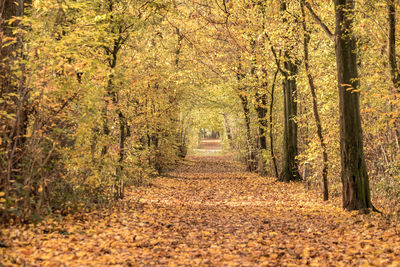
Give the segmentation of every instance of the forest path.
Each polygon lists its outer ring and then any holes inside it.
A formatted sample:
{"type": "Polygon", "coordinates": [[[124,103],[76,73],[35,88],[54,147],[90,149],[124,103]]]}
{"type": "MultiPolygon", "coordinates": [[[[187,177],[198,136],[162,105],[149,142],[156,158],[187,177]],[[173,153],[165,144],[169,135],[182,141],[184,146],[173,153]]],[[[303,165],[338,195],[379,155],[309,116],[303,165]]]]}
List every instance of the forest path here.
{"type": "Polygon", "coordinates": [[[190,157],[175,171],[168,176],[155,179],[151,185],[130,190],[124,204],[112,211],[99,211],[68,216],[59,222],[51,220],[34,228],[25,229],[16,227],[2,230],[4,242],[9,248],[0,248],[0,262],[7,266],[12,260],[16,265],[41,266],[260,266],[295,266],[304,265],[327,266],[371,265],[380,266],[385,265],[400,266],[400,227],[390,223],[376,214],[366,215],[345,212],[338,206],[320,201],[313,193],[309,193],[301,183],[279,183],[272,179],[245,172],[241,164],[233,160],[233,156],[190,157]]]}

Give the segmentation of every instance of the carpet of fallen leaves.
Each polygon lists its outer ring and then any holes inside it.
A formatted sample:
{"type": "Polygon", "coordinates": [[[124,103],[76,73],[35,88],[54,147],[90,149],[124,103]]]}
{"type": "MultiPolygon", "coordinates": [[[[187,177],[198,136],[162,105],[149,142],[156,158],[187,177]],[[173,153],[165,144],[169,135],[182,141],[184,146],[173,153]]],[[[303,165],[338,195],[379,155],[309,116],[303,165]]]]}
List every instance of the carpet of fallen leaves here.
{"type": "Polygon", "coordinates": [[[205,157],[191,157],[169,176],[155,179],[150,186],[131,189],[124,203],[111,211],[107,210],[76,214],[57,220],[51,218],[35,227],[13,227],[1,230],[0,262],[4,265],[51,266],[261,266],[297,266],[301,265],[328,266],[400,266],[400,226],[378,214],[361,215],[356,212],[345,212],[335,203],[324,203],[314,193],[307,191],[302,183],[280,183],[271,178],[264,178],[257,175],[244,172],[242,165],[228,156],[205,157]]]}

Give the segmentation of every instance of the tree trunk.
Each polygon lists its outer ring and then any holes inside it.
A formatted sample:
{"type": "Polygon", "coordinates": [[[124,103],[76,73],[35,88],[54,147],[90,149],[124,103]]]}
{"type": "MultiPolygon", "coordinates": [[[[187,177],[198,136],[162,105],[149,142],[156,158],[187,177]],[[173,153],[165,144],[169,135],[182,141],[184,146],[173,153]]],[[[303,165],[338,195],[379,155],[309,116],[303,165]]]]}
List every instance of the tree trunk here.
{"type": "Polygon", "coordinates": [[[116,168],[116,179],[115,183],[116,193],[116,198],[124,199],[124,186],[123,171],[124,167],[123,164],[125,157],[126,151],[125,153],[125,148],[126,138],[129,137],[129,129],[125,118],[122,112],[123,111],[118,110],[117,113],[118,113],[120,128],[120,146],[118,164],[116,168]]]}
{"type": "Polygon", "coordinates": [[[0,110],[4,110],[8,114],[12,114],[16,116],[12,119],[6,118],[1,118],[0,131],[0,151],[5,151],[5,161],[6,165],[0,166],[4,173],[1,177],[0,184],[5,187],[6,192],[8,189],[8,182],[20,175],[24,156],[25,139],[28,121],[28,103],[29,95],[28,89],[25,84],[25,68],[24,64],[20,64],[18,60],[23,58],[23,41],[22,36],[13,33],[13,28],[19,27],[19,21],[17,20],[9,24],[8,20],[17,17],[22,17],[24,14],[24,0],[0,0],[0,99],[5,100],[0,106],[0,110]],[[20,76],[16,76],[13,70],[18,68],[21,72],[20,76]]]}
{"type": "Polygon", "coordinates": [[[389,45],[389,49],[388,54],[390,69],[392,81],[395,88],[398,92],[400,85],[400,75],[397,64],[396,55],[396,9],[395,5],[394,0],[387,0],[388,9],[389,37],[388,41],[389,45]]]}
{"type": "MultiPolygon", "coordinates": [[[[283,82],[284,104],[284,133],[283,162],[282,171],[279,177],[279,181],[290,182],[288,181],[302,180],[298,170],[298,163],[296,158],[298,154],[298,144],[297,139],[298,127],[295,120],[297,115],[297,85],[296,76],[298,73],[298,66],[297,62],[292,62],[297,60],[292,58],[289,51],[294,47],[286,48],[285,55],[284,68],[282,71],[284,78],[283,82]]],[[[286,2],[281,2],[281,12],[286,12],[287,8],[286,2]]],[[[285,16],[282,22],[287,23],[285,16]]]]}
{"type": "MultiPolygon", "coordinates": [[[[389,28],[388,37],[389,35],[388,41],[389,47],[388,56],[391,76],[393,85],[396,92],[400,92],[400,75],[399,70],[397,65],[396,54],[396,8],[394,0],[387,0],[388,10],[388,20],[389,28]]],[[[395,118],[394,123],[394,130],[396,137],[396,141],[398,148],[400,145],[400,133],[398,125],[398,118],[395,118]]]]}
{"type": "Polygon", "coordinates": [[[298,126],[295,120],[297,113],[297,89],[296,76],[298,72],[298,66],[286,57],[284,76],[283,84],[284,100],[284,135],[283,164],[281,173],[278,180],[287,182],[289,181],[302,180],[298,170],[298,163],[296,158],[298,154],[298,147],[297,138],[298,126]]]}
{"type": "MultiPolygon", "coordinates": [[[[263,151],[267,150],[266,132],[267,126],[268,125],[267,118],[267,97],[266,93],[263,88],[263,91],[259,92],[256,93],[256,106],[255,108],[257,113],[258,121],[259,137],[258,137],[260,153],[259,154],[259,170],[262,176],[266,174],[265,166],[266,168],[266,163],[263,156],[263,151]]],[[[263,87],[267,86],[267,83],[263,83],[263,87]]]]}
{"type": "MultiPolygon", "coordinates": [[[[120,126],[119,155],[118,164],[116,164],[116,177],[114,182],[115,194],[115,198],[124,198],[123,168],[123,164],[125,157],[125,145],[126,139],[129,133],[129,126],[125,119],[123,112],[117,107],[116,113],[118,116],[120,126]]],[[[118,105],[119,99],[118,94],[115,90],[113,82],[114,78],[112,73],[108,78],[108,83],[106,89],[106,103],[103,112],[103,134],[108,137],[111,133],[109,125],[109,121],[107,111],[107,105],[118,105]]],[[[111,70],[115,69],[117,65],[118,59],[118,54],[125,40],[126,41],[129,35],[124,39],[120,37],[115,38],[111,49],[106,47],[105,51],[108,56],[108,65],[111,70]]],[[[105,156],[108,152],[109,145],[107,144],[102,147],[102,156],[105,156]]],[[[113,12],[113,3],[111,0],[109,8],[109,12],[113,12]]],[[[121,33],[122,31],[122,26],[118,26],[119,28],[118,32],[121,33]]],[[[113,28],[110,32],[114,32],[113,28]]]]}
{"type": "Polygon", "coordinates": [[[230,148],[233,148],[233,140],[232,136],[231,129],[227,114],[223,114],[224,118],[226,134],[230,145],[230,148]]]}
{"type": "MultiPolygon", "coordinates": [[[[240,98],[243,110],[245,122],[246,132],[246,160],[247,170],[251,172],[255,171],[257,166],[255,158],[255,153],[254,148],[252,143],[251,132],[251,123],[249,103],[248,98],[246,94],[245,88],[240,88],[238,94],[239,98],[240,98]]],[[[239,83],[245,76],[245,75],[242,71],[242,66],[240,61],[241,59],[240,55],[238,55],[239,64],[238,66],[237,79],[239,83]]]]}
{"type": "Polygon", "coordinates": [[[368,175],[363,150],[363,140],[360,111],[359,88],[359,79],[357,65],[356,39],[355,39],[352,31],[355,2],[354,0],[335,0],[336,34],[335,39],[336,59],[337,65],[338,85],[340,100],[339,106],[340,112],[340,133],[341,161],[342,171],[341,175],[343,188],[343,207],[347,210],[356,210],[373,208],[371,201],[368,175]]]}
{"type": "MultiPolygon", "coordinates": [[[[268,84],[266,80],[267,73],[265,69],[263,69],[263,79],[261,86],[256,88],[255,99],[255,110],[257,114],[258,136],[258,169],[262,176],[266,174],[265,168],[266,164],[263,155],[263,151],[265,151],[267,147],[266,137],[267,119],[266,117],[267,113],[267,98],[266,91],[268,84]]],[[[259,78],[256,72],[257,67],[256,52],[256,40],[253,38],[251,38],[250,43],[252,55],[251,58],[251,67],[250,74],[259,80],[259,78]]]]}
{"type": "Polygon", "coordinates": [[[279,178],[279,173],[277,165],[277,162],[274,150],[274,146],[273,129],[273,115],[274,99],[274,95],[276,83],[276,79],[279,71],[278,69],[275,73],[273,82],[271,90],[271,100],[270,104],[269,121],[269,127],[270,147],[270,151],[274,169],[275,177],[279,178]]]}
{"type": "Polygon", "coordinates": [[[319,138],[322,150],[323,162],[322,178],[323,186],[323,198],[326,202],[329,198],[328,183],[328,157],[326,144],[323,136],[323,132],[321,120],[319,114],[317,101],[316,90],[313,77],[310,72],[309,59],[309,51],[308,47],[310,39],[310,36],[306,24],[306,20],[303,2],[301,2],[301,8],[303,19],[304,41],[304,60],[305,68],[309,84],[310,90],[312,95],[313,111],[316,124],[317,128],[317,134],[319,138]]]}
{"type": "Polygon", "coordinates": [[[252,172],[256,170],[256,164],[255,155],[252,143],[251,136],[251,126],[250,113],[248,99],[246,96],[241,95],[238,97],[240,97],[243,109],[245,119],[246,133],[246,154],[247,152],[246,158],[246,162],[248,171],[252,172]]]}
{"type": "Polygon", "coordinates": [[[256,96],[256,102],[257,100],[256,109],[258,119],[259,129],[259,137],[260,149],[262,150],[266,150],[267,148],[266,136],[265,134],[267,126],[267,120],[266,116],[268,111],[266,106],[267,104],[267,95],[263,92],[261,93],[257,93],[256,96]]]}

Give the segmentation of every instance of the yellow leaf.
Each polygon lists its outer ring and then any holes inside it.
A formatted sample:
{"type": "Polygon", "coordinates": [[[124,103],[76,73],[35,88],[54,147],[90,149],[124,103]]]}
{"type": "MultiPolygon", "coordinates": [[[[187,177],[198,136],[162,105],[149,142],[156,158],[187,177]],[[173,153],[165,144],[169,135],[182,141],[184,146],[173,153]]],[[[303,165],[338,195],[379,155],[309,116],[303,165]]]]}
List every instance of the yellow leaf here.
{"type": "Polygon", "coordinates": [[[206,236],[211,236],[211,233],[207,231],[202,231],[202,234],[206,236]]]}
{"type": "Polygon", "coordinates": [[[257,242],[253,241],[249,241],[251,242],[248,242],[248,246],[250,247],[254,247],[253,248],[258,246],[257,242]]]}
{"type": "Polygon", "coordinates": [[[151,244],[149,245],[155,245],[159,243],[160,242],[156,239],[151,239],[149,243],[151,244]]]}

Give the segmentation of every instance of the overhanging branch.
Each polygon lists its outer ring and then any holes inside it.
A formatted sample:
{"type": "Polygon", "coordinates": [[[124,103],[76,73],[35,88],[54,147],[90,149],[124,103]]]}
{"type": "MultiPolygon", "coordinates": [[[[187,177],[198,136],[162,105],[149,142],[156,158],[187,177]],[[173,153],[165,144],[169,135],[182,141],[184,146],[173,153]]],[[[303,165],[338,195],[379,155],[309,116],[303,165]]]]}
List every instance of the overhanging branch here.
{"type": "Polygon", "coordinates": [[[311,15],[312,15],[314,19],[321,27],[332,41],[336,40],[335,39],[335,36],[330,30],[328,27],[314,11],[311,6],[310,3],[306,2],[305,0],[301,0],[309,11],[311,15]]]}

